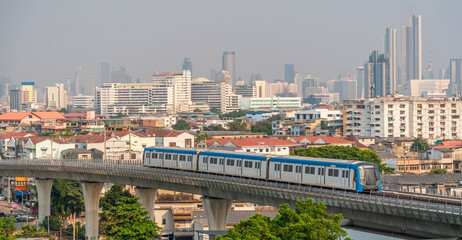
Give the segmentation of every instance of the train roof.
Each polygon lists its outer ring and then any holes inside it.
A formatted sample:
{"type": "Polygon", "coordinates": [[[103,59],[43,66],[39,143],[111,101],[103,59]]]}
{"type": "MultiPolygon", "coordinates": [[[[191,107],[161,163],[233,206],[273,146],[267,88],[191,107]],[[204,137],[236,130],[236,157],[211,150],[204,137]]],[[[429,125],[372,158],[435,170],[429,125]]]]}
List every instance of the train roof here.
{"type": "Polygon", "coordinates": [[[276,156],[271,158],[271,161],[275,161],[282,162],[297,164],[309,164],[325,166],[329,166],[334,165],[340,167],[345,167],[350,168],[359,165],[371,165],[378,166],[374,163],[367,162],[361,161],[351,160],[339,159],[321,158],[307,157],[291,155],[289,156],[276,156]]]}
{"type": "Polygon", "coordinates": [[[196,154],[198,150],[197,150],[193,148],[188,148],[170,147],[148,147],[144,149],[146,150],[145,151],[161,150],[164,152],[180,153],[189,154],[196,154]]]}

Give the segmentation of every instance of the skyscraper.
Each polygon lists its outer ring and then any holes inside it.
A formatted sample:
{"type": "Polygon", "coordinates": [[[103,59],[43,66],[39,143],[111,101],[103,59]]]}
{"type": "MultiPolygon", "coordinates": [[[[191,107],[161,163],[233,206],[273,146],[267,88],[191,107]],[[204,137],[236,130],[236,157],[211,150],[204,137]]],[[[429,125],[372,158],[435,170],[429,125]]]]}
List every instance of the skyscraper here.
{"type": "Polygon", "coordinates": [[[191,73],[191,77],[193,72],[192,69],[192,63],[190,58],[185,58],[183,63],[182,66],[182,70],[189,70],[191,73]]]}
{"type": "Polygon", "coordinates": [[[401,70],[403,85],[408,84],[410,79],[422,79],[422,61],[421,52],[422,48],[421,33],[421,15],[410,15],[410,26],[402,26],[402,63],[401,70]]]}
{"type": "Polygon", "coordinates": [[[228,71],[231,77],[231,81],[230,83],[234,88],[237,78],[236,80],[235,67],[235,52],[233,51],[225,51],[224,53],[223,51],[222,62],[222,70],[227,71],[228,71]]]}
{"type": "Polygon", "coordinates": [[[36,91],[34,87],[35,83],[33,82],[22,82],[21,85],[20,89],[21,97],[21,103],[36,103],[36,91]]]}
{"type": "Polygon", "coordinates": [[[105,62],[104,62],[102,63],[101,64],[101,71],[100,86],[106,83],[108,83],[110,82],[109,63],[105,62]]]}
{"type": "Polygon", "coordinates": [[[388,96],[393,94],[390,81],[390,76],[389,59],[383,54],[379,54],[378,51],[373,51],[369,57],[369,61],[365,63],[364,68],[364,84],[365,82],[364,90],[366,98],[377,97],[381,97],[388,96]]]}
{"type": "Polygon", "coordinates": [[[295,75],[294,65],[292,64],[285,64],[285,81],[288,83],[294,83],[294,79],[295,75]]]}
{"type": "Polygon", "coordinates": [[[64,87],[64,83],[56,83],[55,85],[46,87],[46,106],[49,108],[54,108],[59,109],[66,108],[67,110],[67,92],[64,87]]]}
{"type": "Polygon", "coordinates": [[[364,90],[365,92],[364,87],[365,83],[364,82],[364,67],[357,67],[356,70],[357,89],[357,98],[361,99],[364,98],[365,95],[364,90]]]}
{"type": "Polygon", "coordinates": [[[456,58],[454,59],[450,59],[449,71],[447,73],[449,77],[450,81],[449,91],[448,92],[448,96],[462,96],[462,58],[456,58]]]}
{"type": "Polygon", "coordinates": [[[397,78],[396,53],[396,29],[392,28],[388,26],[384,37],[384,51],[385,57],[389,58],[390,74],[390,89],[393,95],[396,91],[397,82],[397,78]]]}
{"type": "Polygon", "coordinates": [[[111,82],[114,83],[132,83],[131,78],[126,72],[125,66],[124,68],[122,65],[111,71],[111,82]]]}
{"type": "Polygon", "coordinates": [[[10,110],[22,111],[21,110],[22,103],[21,100],[21,91],[18,89],[13,89],[11,90],[10,90],[9,94],[10,100],[9,98],[10,104],[10,110]]]}

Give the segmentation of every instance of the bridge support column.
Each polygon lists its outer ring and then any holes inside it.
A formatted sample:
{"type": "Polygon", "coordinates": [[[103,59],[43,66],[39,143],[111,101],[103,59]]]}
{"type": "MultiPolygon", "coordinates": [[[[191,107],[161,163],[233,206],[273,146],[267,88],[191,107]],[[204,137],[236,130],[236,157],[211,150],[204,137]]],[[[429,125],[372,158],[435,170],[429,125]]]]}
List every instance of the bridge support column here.
{"type": "Polygon", "coordinates": [[[231,205],[232,200],[207,197],[203,196],[201,200],[207,216],[208,225],[210,230],[226,230],[226,221],[229,209],[231,205]]]}
{"type": "Polygon", "coordinates": [[[139,201],[142,205],[148,212],[148,215],[151,220],[154,221],[154,210],[155,202],[157,194],[157,189],[137,187],[135,189],[136,196],[139,197],[139,201]]]}
{"type": "Polygon", "coordinates": [[[38,216],[39,224],[41,224],[46,217],[51,215],[50,214],[50,202],[51,192],[53,181],[52,179],[37,179],[35,180],[36,186],[39,206],[38,207],[38,216]]]}
{"type": "Polygon", "coordinates": [[[97,240],[99,235],[99,218],[98,214],[99,206],[99,202],[102,189],[104,183],[82,182],[81,185],[84,198],[85,206],[85,231],[86,239],[91,240],[97,240]]]}

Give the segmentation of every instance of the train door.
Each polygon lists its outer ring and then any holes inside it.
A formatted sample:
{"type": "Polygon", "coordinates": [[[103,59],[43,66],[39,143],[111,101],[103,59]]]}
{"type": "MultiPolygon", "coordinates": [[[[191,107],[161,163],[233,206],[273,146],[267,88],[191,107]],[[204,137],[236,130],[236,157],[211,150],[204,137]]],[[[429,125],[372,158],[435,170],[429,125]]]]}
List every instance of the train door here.
{"type": "Polygon", "coordinates": [[[218,162],[219,166],[219,170],[220,172],[224,172],[225,168],[224,161],[225,163],[224,158],[219,158],[218,162]]]}
{"type": "Polygon", "coordinates": [[[177,168],[179,164],[178,163],[178,154],[172,154],[173,165],[176,169],[177,168]]]}
{"type": "Polygon", "coordinates": [[[325,182],[325,167],[318,167],[317,178],[318,176],[318,184],[324,184],[325,182]]]}
{"type": "Polygon", "coordinates": [[[344,187],[350,187],[349,184],[350,183],[349,178],[350,180],[349,175],[349,169],[345,169],[347,170],[342,170],[341,181],[341,186],[344,187]]]}
{"type": "Polygon", "coordinates": [[[281,163],[275,163],[274,166],[274,178],[276,179],[280,179],[281,177],[281,163]]]}
{"type": "Polygon", "coordinates": [[[159,153],[158,156],[158,162],[159,166],[164,166],[164,153],[159,153]]]}
{"type": "Polygon", "coordinates": [[[203,156],[202,159],[202,170],[208,170],[208,158],[207,156],[203,156]]]}
{"type": "Polygon", "coordinates": [[[298,181],[302,181],[302,165],[296,165],[295,168],[295,180],[298,181]]]}
{"type": "Polygon", "coordinates": [[[188,169],[192,169],[192,160],[193,156],[192,155],[188,155],[187,158],[187,167],[188,169]]]}
{"type": "Polygon", "coordinates": [[[240,175],[241,173],[242,175],[242,159],[236,159],[236,173],[240,175]]]}

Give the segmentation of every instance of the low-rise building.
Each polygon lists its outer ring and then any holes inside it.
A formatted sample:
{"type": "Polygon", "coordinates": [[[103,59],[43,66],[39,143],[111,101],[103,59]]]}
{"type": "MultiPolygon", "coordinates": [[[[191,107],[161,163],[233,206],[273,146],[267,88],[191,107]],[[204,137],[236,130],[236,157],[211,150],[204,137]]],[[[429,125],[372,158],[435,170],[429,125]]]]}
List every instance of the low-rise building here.
{"type": "Polygon", "coordinates": [[[278,139],[274,138],[245,138],[243,139],[210,139],[206,141],[209,148],[215,149],[230,150],[238,152],[252,152],[265,154],[284,155],[289,155],[290,149],[300,145],[289,140],[278,139]]]}
{"type": "Polygon", "coordinates": [[[257,97],[251,98],[241,98],[240,104],[240,108],[243,109],[251,109],[266,108],[270,109],[281,108],[300,108],[301,106],[301,98],[299,97],[284,97],[270,96],[272,97],[255,98],[257,97]]]}
{"type": "Polygon", "coordinates": [[[140,132],[156,141],[148,146],[171,147],[176,147],[189,148],[194,147],[194,135],[184,131],[169,130],[153,129],[146,129],[140,132]]]}
{"type": "Polygon", "coordinates": [[[340,146],[353,146],[355,142],[347,140],[343,138],[336,137],[322,136],[300,136],[298,137],[289,137],[288,140],[301,145],[305,147],[310,147],[325,146],[329,145],[340,146]]]}

